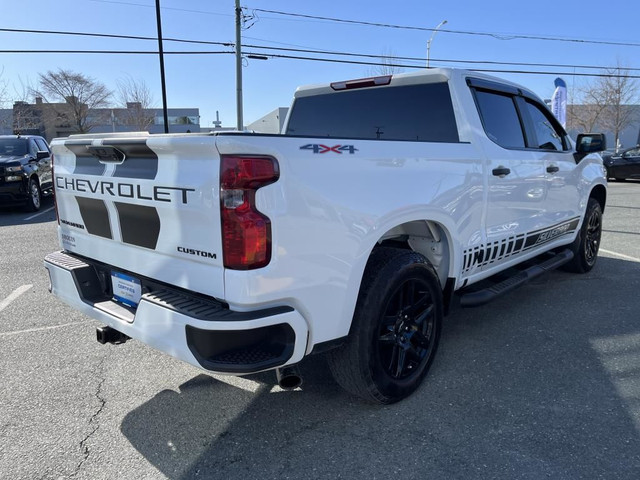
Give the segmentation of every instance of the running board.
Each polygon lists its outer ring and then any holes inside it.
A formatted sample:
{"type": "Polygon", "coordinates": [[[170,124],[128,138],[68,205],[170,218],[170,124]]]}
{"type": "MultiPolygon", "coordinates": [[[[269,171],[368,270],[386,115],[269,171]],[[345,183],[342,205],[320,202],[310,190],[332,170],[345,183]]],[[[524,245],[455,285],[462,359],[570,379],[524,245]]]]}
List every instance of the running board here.
{"type": "Polygon", "coordinates": [[[572,260],[574,256],[573,251],[566,249],[557,253],[552,257],[538,264],[532,266],[502,281],[484,289],[463,294],[460,299],[460,303],[462,307],[474,307],[483,305],[511,291],[533,279],[538,277],[547,272],[555,269],[572,260]]]}

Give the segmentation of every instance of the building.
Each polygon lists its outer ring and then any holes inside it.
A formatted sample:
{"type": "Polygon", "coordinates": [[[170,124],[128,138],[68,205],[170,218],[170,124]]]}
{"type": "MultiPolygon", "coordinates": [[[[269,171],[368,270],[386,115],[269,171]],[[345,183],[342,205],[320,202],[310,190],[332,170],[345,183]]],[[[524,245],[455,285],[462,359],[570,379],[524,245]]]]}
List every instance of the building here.
{"type": "Polygon", "coordinates": [[[247,126],[247,130],[259,133],[269,133],[276,134],[281,133],[289,108],[285,107],[279,107],[266,115],[247,126]]]}
{"type": "Polygon", "coordinates": [[[567,131],[571,137],[575,139],[579,133],[585,133],[585,126],[578,125],[588,123],[593,124],[589,129],[597,133],[605,133],[607,144],[607,150],[620,150],[636,146],[640,143],[640,105],[621,105],[624,112],[631,120],[627,127],[622,130],[619,134],[619,144],[616,145],[614,132],[608,130],[598,125],[597,120],[589,122],[585,120],[598,117],[593,113],[594,107],[591,105],[576,105],[567,105],[567,131]]]}
{"type": "MultiPolygon", "coordinates": [[[[45,103],[38,96],[33,104],[21,101],[14,103],[13,109],[0,109],[0,130],[5,134],[17,132],[28,134],[42,135],[49,141],[57,137],[66,137],[79,131],[74,119],[73,108],[84,108],[71,99],[65,103],[45,103]]],[[[84,119],[84,130],[93,133],[123,132],[132,131],[147,131],[151,133],[164,133],[164,118],[162,109],[143,109],[140,103],[128,103],[126,108],[108,108],[94,109],[82,115],[84,119]]],[[[168,108],[169,133],[193,133],[200,132],[200,117],[198,108],[168,108]]]]}
{"type": "Polygon", "coordinates": [[[0,135],[6,135],[13,134],[13,109],[0,109],[0,135]]]}

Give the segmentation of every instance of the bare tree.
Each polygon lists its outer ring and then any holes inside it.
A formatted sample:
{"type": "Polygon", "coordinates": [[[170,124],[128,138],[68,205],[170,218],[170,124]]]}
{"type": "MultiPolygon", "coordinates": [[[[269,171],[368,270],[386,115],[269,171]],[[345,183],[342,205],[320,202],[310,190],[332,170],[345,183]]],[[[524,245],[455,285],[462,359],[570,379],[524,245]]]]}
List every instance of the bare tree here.
{"type": "Polygon", "coordinates": [[[18,76],[19,87],[14,83],[12,87],[13,91],[13,112],[12,129],[16,132],[37,131],[44,135],[44,127],[42,119],[42,112],[38,105],[35,106],[30,103],[31,92],[33,91],[29,79],[25,80],[18,76]]]}
{"type": "Polygon", "coordinates": [[[606,130],[613,132],[615,145],[618,145],[621,132],[635,120],[634,111],[630,106],[638,102],[638,86],[634,79],[630,78],[628,70],[621,68],[618,64],[618,68],[607,70],[610,75],[601,79],[602,90],[607,99],[607,107],[604,111],[600,121],[601,126],[606,130]]]}
{"type": "Polygon", "coordinates": [[[379,64],[370,68],[368,71],[368,76],[389,75],[398,73],[402,73],[404,69],[398,66],[399,60],[396,56],[394,51],[389,48],[385,48],[380,56],[379,55],[380,60],[379,64]]]}
{"type": "MultiPolygon", "coordinates": [[[[7,94],[7,82],[3,77],[4,71],[4,67],[0,72],[0,109],[4,109],[9,106],[9,102],[7,94]]],[[[0,131],[6,130],[10,130],[12,126],[12,115],[5,112],[0,112],[0,131]]]]}
{"type": "Polygon", "coordinates": [[[6,105],[8,101],[7,92],[7,83],[5,79],[3,78],[4,74],[4,66],[0,72],[0,108],[5,108],[6,105]]]}
{"type": "Polygon", "coordinates": [[[32,91],[34,95],[43,99],[50,104],[60,122],[66,123],[73,129],[79,133],[88,133],[95,124],[100,123],[100,119],[96,118],[90,114],[92,110],[108,106],[108,102],[112,93],[106,86],[90,77],[64,69],[60,69],[55,72],[49,71],[45,74],[39,74],[39,80],[40,88],[32,91]],[[65,102],[57,104],[52,103],[52,101],[65,102]]]}
{"type": "Polygon", "coordinates": [[[128,76],[123,79],[118,80],[117,100],[126,110],[118,113],[119,120],[126,125],[132,126],[139,131],[146,131],[153,122],[155,115],[152,109],[154,107],[155,101],[152,93],[144,81],[130,76],[128,76]]]}
{"type": "Polygon", "coordinates": [[[614,145],[618,145],[621,132],[635,121],[634,109],[630,106],[638,102],[638,84],[629,75],[629,71],[619,65],[614,68],[606,69],[601,76],[581,89],[582,105],[572,105],[568,112],[568,119],[571,127],[584,131],[593,131],[596,127],[612,133],[614,138],[614,145]]]}
{"type": "MultiPolygon", "coordinates": [[[[567,124],[569,128],[578,130],[584,132],[594,132],[599,122],[601,114],[606,107],[604,104],[592,103],[577,104],[568,105],[567,110],[567,124]]],[[[589,101],[585,99],[584,101],[589,101]]]]}

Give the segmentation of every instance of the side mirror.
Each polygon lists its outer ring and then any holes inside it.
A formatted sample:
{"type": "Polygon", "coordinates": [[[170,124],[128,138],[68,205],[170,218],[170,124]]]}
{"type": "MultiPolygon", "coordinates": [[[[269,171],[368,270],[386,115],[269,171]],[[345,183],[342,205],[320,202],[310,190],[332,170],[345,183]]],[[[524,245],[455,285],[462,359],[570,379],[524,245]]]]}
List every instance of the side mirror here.
{"type": "Polygon", "coordinates": [[[46,151],[38,151],[36,154],[36,160],[41,160],[49,157],[50,155],[50,153],[46,151]]]}
{"type": "Polygon", "coordinates": [[[592,133],[588,133],[586,134],[579,134],[577,138],[577,142],[576,149],[577,153],[586,154],[594,152],[598,152],[606,150],[606,138],[604,134],[592,133]]]}

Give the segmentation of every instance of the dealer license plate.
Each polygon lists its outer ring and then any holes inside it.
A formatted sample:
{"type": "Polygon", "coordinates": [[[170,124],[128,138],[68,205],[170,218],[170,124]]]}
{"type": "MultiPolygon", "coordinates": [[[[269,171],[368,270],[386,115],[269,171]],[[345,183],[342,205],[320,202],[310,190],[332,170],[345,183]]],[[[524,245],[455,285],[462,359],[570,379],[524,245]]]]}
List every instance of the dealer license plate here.
{"type": "Polygon", "coordinates": [[[131,276],[118,272],[112,271],[111,275],[113,294],[113,299],[133,308],[137,307],[141,297],[141,284],[139,280],[131,276]]]}

